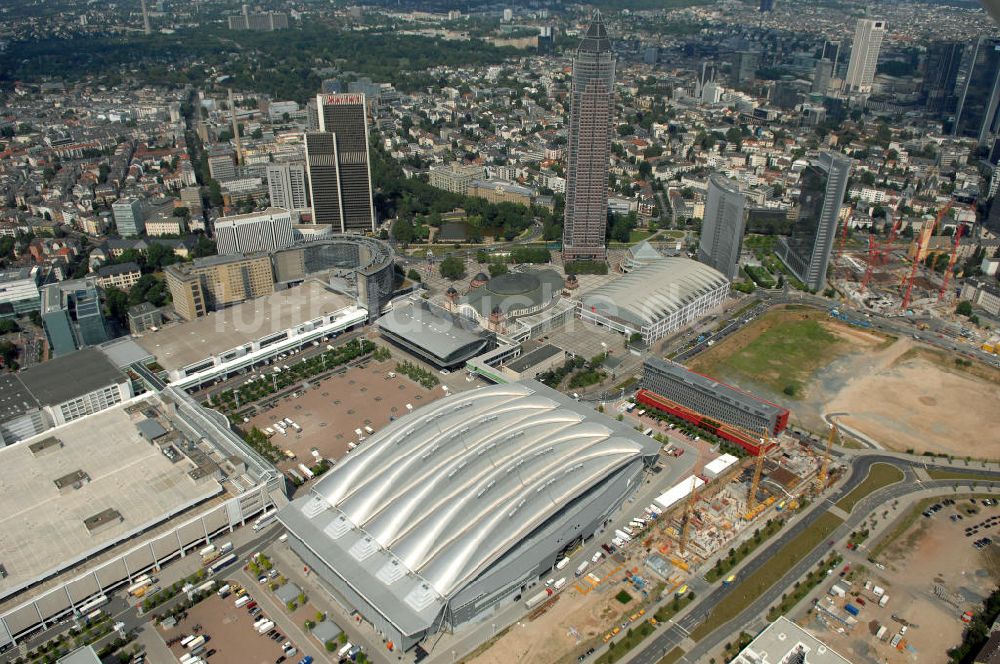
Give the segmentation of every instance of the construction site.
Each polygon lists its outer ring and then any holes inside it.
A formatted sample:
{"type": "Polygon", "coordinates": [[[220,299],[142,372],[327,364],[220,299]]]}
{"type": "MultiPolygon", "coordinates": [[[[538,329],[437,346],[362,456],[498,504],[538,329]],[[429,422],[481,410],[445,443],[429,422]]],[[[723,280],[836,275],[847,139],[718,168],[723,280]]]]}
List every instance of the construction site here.
{"type": "Polygon", "coordinates": [[[975,232],[976,213],[974,207],[951,199],[931,218],[926,218],[916,223],[904,221],[901,215],[887,220],[882,236],[870,231],[866,236],[853,229],[852,239],[853,208],[848,209],[839,230],[835,254],[831,267],[830,281],[845,297],[850,307],[885,315],[905,315],[909,313],[937,317],[946,322],[953,322],[957,296],[952,287],[956,274],[961,277],[964,263],[974,257],[977,243],[970,241],[975,232]]]}
{"type": "Polygon", "coordinates": [[[694,586],[703,587],[702,575],[712,583],[730,584],[733,579],[728,571],[780,529],[786,514],[800,508],[803,496],[812,495],[835,480],[842,469],[831,464],[829,451],[835,435],[832,430],[826,448],[818,451],[788,435],[774,437],[728,428],[752,443],[754,453],[743,457],[718,452],[717,432],[689,428],[686,421],[665,410],[631,408],[627,402],[619,410],[639,428],[660,441],[663,463],[693,447],[699,458],[691,473],[661,493],[644,491],[636,497],[634,511],[640,512],[594,542],[567,556],[566,571],[578,564],[576,577],[563,592],[553,594],[513,627],[465,661],[500,664],[510,661],[559,662],[581,655],[591,648],[621,640],[629,632],[644,633],[679,609],[694,586]],[[654,604],[672,597],[677,600],[656,610],[654,604]]]}

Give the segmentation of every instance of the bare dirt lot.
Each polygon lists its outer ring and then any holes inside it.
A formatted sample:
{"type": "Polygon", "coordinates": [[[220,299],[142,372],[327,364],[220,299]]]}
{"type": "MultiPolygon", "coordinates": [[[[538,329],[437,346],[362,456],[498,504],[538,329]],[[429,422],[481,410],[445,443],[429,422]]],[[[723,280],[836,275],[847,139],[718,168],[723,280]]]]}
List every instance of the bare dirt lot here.
{"type": "MultiPolygon", "coordinates": [[[[818,629],[818,635],[832,647],[853,662],[864,663],[942,662],[947,660],[946,650],[960,642],[964,626],[960,619],[962,612],[976,607],[998,580],[996,564],[990,561],[993,553],[989,548],[979,551],[972,546],[973,541],[985,535],[998,539],[998,526],[966,538],[965,528],[1000,512],[1000,508],[979,506],[979,513],[954,522],[949,518],[968,501],[959,501],[956,506],[946,507],[930,518],[922,517],[900,536],[880,557],[887,569],[880,570],[867,563],[864,574],[856,580],[846,599],[859,604],[855,597],[860,596],[865,602],[853,631],[842,634],[821,626],[815,619],[802,623],[818,629]],[[865,578],[884,588],[890,598],[886,607],[879,607],[872,592],[862,588],[865,578]],[[907,643],[903,650],[891,647],[889,640],[903,625],[894,616],[911,623],[903,637],[907,643]],[[877,641],[868,628],[871,620],[888,627],[886,641],[877,641]],[[949,603],[934,593],[935,583],[945,589],[955,603],[949,603]]],[[[845,599],[837,599],[834,603],[842,607],[845,599]]]]}
{"type": "Polygon", "coordinates": [[[853,380],[829,401],[828,412],[846,412],[839,421],[873,438],[886,447],[902,451],[909,449],[973,457],[1000,456],[1000,412],[995,407],[1000,401],[1000,372],[995,372],[995,380],[991,381],[955,365],[949,367],[942,353],[913,348],[910,341],[901,340],[888,349],[870,356],[870,370],[853,380]]]}
{"type": "MultiPolygon", "coordinates": [[[[626,586],[621,582],[626,568],[613,560],[606,560],[591,571],[602,580],[595,588],[585,580],[570,578],[570,583],[555,602],[532,620],[529,616],[516,623],[486,651],[468,660],[466,664],[510,664],[514,662],[534,662],[541,664],[572,662],[588,647],[601,643],[608,629],[638,609],[638,593],[630,587],[627,592],[634,598],[627,604],[622,604],[614,596],[626,586]]],[[[656,577],[640,569],[640,574],[651,580],[656,577]]]]}
{"type": "Polygon", "coordinates": [[[270,409],[252,418],[248,426],[255,426],[262,430],[273,426],[276,421],[289,417],[303,428],[301,434],[289,429],[286,436],[277,432],[270,440],[278,447],[292,451],[298,459],[281,463],[281,469],[287,469],[301,462],[310,467],[316,463],[310,450],[316,449],[322,457],[337,460],[347,454],[349,443],[359,440],[355,430],[368,426],[376,431],[390,422],[390,418],[402,416],[408,412],[407,403],[415,409],[445,395],[440,386],[429,391],[398,372],[393,379],[388,376],[395,366],[395,360],[381,362],[371,362],[318,382],[296,396],[283,399],[270,409]]]}
{"type": "Polygon", "coordinates": [[[838,323],[823,312],[788,309],[771,312],[692,360],[693,369],[730,382],[791,409],[794,424],[815,432],[824,432],[829,426],[822,416],[837,413],[837,421],[890,449],[924,451],[976,457],[1000,455],[1000,414],[994,406],[1000,399],[1000,371],[979,363],[960,366],[953,355],[931,349],[908,338],[897,339],[838,323]]]}

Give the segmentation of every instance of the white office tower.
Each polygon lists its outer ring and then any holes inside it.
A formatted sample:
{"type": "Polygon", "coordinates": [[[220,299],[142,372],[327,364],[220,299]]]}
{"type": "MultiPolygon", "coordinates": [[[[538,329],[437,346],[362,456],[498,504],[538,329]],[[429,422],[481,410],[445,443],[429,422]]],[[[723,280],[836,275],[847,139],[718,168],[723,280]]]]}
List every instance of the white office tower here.
{"type": "Polygon", "coordinates": [[[304,163],[271,163],[267,165],[266,172],[271,206],[291,210],[303,210],[309,207],[307,191],[306,170],[304,163]]]}
{"type": "Polygon", "coordinates": [[[291,246],[294,242],[291,214],[288,210],[274,207],[270,207],[262,211],[219,218],[215,224],[215,236],[218,255],[230,255],[260,252],[271,252],[291,246]]]}
{"type": "Polygon", "coordinates": [[[887,30],[885,21],[866,19],[859,19],[856,27],[847,74],[844,83],[844,91],[848,93],[865,93],[870,92],[875,73],[882,42],[886,34],[887,30]]]}

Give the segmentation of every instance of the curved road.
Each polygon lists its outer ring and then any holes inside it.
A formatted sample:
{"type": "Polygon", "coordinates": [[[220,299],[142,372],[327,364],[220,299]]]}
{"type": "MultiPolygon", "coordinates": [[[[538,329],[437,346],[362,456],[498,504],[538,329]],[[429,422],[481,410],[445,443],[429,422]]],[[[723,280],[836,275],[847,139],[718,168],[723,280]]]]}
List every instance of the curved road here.
{"type": "MultiPolygon", "coordinates": [[[[913,471],[938,464],[876,453],[856,456],[852,461],[852,472],[845,483],[824,499],[823,503],[805,514],[792,526],[757,552],[738,572],[737,577],[742,579],[760,569],[786,544],[810,526],[827,511],[822,504],[833,505],[865,480],[871,466],[877,463],[889,463],[904,471],[904,480],[872,493],[856,505],[848,517],[830,536],[830,540],[837,541],[850,533],[879,505],[922,490],[953,488],[957,480],[942,480],[920,481],[913,471]]],[[[824,543],[815,548],[734,619],[719,625],[707,636],[701,639],[680,661],[696,662],[751,623],[759,620],[784,592],[827,555],[830,548],[824,543]]],[[[643,643],[629,660],[630,664],[654,664],[681,643],[705,620],[716,604],[728,594],[739,589],[739,583],[728,587],[717,586],[713,588],[699,576],[697,582],[689,584],[701,597],[685,615],[643,643]]],[[[958,468],[964,473],[980,476],[994,488],[1000,488],[1000,472],[983,469],[958,468]]],[[[959,485],[969,481],[958,480],[959,485]]]]}

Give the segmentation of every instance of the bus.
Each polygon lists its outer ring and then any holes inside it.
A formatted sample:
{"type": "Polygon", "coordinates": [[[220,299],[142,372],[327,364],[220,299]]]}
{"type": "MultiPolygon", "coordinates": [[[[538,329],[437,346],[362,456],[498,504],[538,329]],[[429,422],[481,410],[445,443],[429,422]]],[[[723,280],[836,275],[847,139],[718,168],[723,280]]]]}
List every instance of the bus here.
{"type": "Polygon", "coordinates": [[[137,597],[142,596],[153,583],[151,578],[147,575],[143,575],[139,580],[127,589],[128,594],[137,597]]]}
{"type": "Polygon", "coordinates": [[[228,566],[236,562],[237,558],[235,554],[229,554],[214,562],[209,569],[212,574],[216,573],[228,566]]]}
{"type": "Polygon", "coordinates": [[[103,606],[108,603],[108,596],[101,594],[87,601],[75,608],[78,615],[86,615],[93,611],[93,610],[103,606]]]}
{"type": "Polygon", "coordinates": [[[272,524],[276,519],[277,509],[271,508],[266,511],[253,522],[253,530],[258,531],[272,524]]]}

